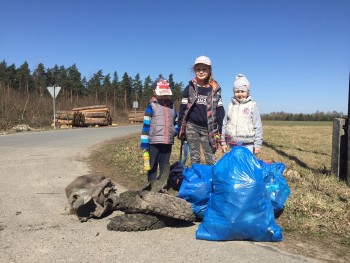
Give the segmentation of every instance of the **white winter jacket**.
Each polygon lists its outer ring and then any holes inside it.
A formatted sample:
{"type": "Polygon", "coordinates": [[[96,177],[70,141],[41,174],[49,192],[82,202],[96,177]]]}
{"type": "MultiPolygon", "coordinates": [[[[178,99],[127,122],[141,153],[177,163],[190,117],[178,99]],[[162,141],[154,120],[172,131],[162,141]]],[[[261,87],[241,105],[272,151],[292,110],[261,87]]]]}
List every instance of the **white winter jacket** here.
{"type": "Polygon", "coordinates": [[[260,114],[257,103],[253,101],[250,96],[244,100],[240,102],[233,98],[232,99],[228,106],[223,123],[222,134],[222,145],[226,145],[226,143],[231,143],[254,144],[255,148],[262,148],[262,133],[262,124],[260,114]]]}

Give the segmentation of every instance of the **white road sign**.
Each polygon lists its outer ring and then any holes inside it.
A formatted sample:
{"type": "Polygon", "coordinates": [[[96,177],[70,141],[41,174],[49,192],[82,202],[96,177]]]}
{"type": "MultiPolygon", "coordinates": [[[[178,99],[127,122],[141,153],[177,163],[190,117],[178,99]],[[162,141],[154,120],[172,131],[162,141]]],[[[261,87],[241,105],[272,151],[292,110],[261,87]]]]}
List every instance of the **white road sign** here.
{"type": "Polygon", "coordinates": [[[61,88],[62,87],[58,87],[54,86],[52,87],[47,87],[47,88],[49,92],[53,98],[53,107],[54,115],[53,113],[54,117],[54,129],[56,129],[56,114],[55,99],[57,96],[61,88]]]}
{"type": "Polygon", "coordinates": [[[48,90],[52,97],[55,99],[60,91],[61,87],[47,87],[48,90]]]}

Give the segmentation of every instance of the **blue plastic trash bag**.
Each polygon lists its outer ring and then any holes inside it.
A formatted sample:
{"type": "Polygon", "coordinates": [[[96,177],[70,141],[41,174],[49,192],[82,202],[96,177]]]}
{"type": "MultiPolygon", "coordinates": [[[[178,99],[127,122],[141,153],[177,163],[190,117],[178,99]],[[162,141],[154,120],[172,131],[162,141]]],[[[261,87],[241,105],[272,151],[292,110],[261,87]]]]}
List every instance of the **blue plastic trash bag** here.
{"type": "Polygon", "coordinates": [[[275,218],[278,218],[283,211],[285,203],[288,198],[290,194],[290,189],[283,175],[285,169],[285,165],[282,163],[266,163],[259,159],[263,172],[263,176],[266,188],[274,210],[275,218]]]}
{"type": "Polygon", "coordinates": [[[212,191],[212,167],[214,166],[208,165],[194,164],[189,168],[185,168],[183,172],[183,180],[180,189],[178,193],[178,197],[182,198],[191,203],[192,207],[194,213],[198,219],[202,219],[207,208],[207,204],[209,199],[209,196],[212,191]]]}
{"type": "Polygon", "coordinates": [[[196,232],[196,239],[213,240],[242,240],[265,241],[281,241],[283,238],[281,229],[277,224],[275,220],[272,205],[267,192],[263,178],[263,173],[258,159],[245,147],[234,147],[231,151],[223,156],[213,167],[213,176],[212,180],[213,188],[203,220],[196,232]]]}

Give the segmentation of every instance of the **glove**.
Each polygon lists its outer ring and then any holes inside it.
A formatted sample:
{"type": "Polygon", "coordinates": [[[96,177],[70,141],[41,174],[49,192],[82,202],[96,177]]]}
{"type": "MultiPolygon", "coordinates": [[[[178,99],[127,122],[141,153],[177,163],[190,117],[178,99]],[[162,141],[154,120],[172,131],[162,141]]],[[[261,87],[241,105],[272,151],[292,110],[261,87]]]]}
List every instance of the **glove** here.
{"type": "Polygon", "coordinates": [[[175,129],[176,135],[178,135],[180,130],[179,126],[177,125],[175,125],[175,129]]]}

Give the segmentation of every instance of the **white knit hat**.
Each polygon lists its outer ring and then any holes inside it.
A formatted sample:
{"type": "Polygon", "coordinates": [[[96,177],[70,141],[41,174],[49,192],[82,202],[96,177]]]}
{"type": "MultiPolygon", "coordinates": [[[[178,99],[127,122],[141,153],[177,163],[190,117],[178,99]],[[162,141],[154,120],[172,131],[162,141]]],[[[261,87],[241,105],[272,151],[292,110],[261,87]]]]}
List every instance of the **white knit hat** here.
{"type": "Polygon", "coordinates": [[[161,96],[168,95],[172,95],[172,91],[171,91],[169,83],[166,79],[162,78],[157,78],[152,85],[153,90],[155,91],[156,95],[161,96]]]}
{"type": "Polygon", "coordinates": [[[248,80],[244,75],[240,73],[240,74],[237,75],[233,85],[234,91],[240,90],[249,92],[250,88],[250,84],[248,80]]]}
{"type": "Polygon", "coordinates": [[[196,59],[194,65],[199,64],[204,64],[210,66],[211,66],[211,62],[210,58],[209,58],[205,56],[201,56],[197,58],[196,59]]]}

